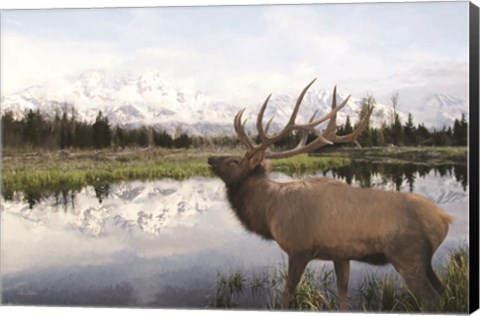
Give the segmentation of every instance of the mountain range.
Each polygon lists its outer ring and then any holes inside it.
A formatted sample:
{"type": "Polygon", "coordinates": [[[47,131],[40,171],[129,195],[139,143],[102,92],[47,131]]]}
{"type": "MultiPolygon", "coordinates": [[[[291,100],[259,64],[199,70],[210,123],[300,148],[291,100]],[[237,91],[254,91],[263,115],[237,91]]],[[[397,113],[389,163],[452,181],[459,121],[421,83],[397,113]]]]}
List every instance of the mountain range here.
{"type": "MultiPolygon", "coordinates": [[[[34,110],[38,109],[52,117],[64,108],[74,108],[76,118],[82,121],[93,122],[100,110],[109,119],[110,124],[130,128],[147,125],[173,133],[181,131],[193,135],[228,135],[233,134],[232,120],[236,113],[245,106],[247,110],[244,117],[248,118],[247,129],[253,131],[255,118],[262,101],[257,104],[236,105],[219,100],[193,88],[170,81],[164,78],[159,70],[153,70],[137,75],[112,75],[101,70],[89,70],[62,83],[61,87],[45,84],[32,85],[8,95],[1,95],[2,112],[12,111],[17,118],[21,118],[30,109],[34,110]]],[[[459,97],[437,93],[428,96],[423,102],[424,106],[414,113],[415,120],[418,113],[425,118],[423,122],[427,127],[440,127],[453,124],[467,109],[467,101],[459,97]]],[[[319,90],[312,87],[306,94],[296,122],[306,122],[316,109],[318,117],[330,110],[332,95],[331,91],[319,90]]],[[[275,116],[271,129],[275,131],[288,121],[298,95],[273,94],[265,115],[265,121],[275,116]]],[[[352,96],[345,109],[339,112],[338,123],[344,122],[347,114],[353,123],[357,122],[363,99],[352,96]]],[[[392,115],[392,106],[377,103],[371,119],[372,126],[379,126],[384,122],[390,122],[392,115]]],[[[336,96],[340,104],[348,95],[341,93],[336,96]]],[[[404,123],[408,117],[400,109],[399,114],[404,123]]]]}

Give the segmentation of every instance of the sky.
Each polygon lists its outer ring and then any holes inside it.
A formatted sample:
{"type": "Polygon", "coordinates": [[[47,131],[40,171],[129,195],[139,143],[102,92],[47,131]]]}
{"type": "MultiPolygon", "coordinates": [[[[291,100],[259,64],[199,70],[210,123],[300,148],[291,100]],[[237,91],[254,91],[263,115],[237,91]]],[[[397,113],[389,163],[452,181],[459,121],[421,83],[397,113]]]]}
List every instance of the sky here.
{"type": "Polygon", "coordinates": [[[339,92],[346,91],[356,97],[371,95],[379,102],[389,104],[391,95],[398,92],[401,107],[417,106],[420,99],[430,93],[448,93],[468,99],[468,2],[392,3],[238,6],[88,9],[14,10],[2,11],[1,20],[2,95],[8,95],[29,85],[55,82],[60,88],[62,80],[76,78],[84,71],[94,69],[105,70],[108,74],[139,73],[156,68],[169,80],[187,84],[215,98],[230,102],[257,102],[270,93],[297,95],[313,78],[317,78],[316,88],[330,90],[337,84],[339,92]]]}

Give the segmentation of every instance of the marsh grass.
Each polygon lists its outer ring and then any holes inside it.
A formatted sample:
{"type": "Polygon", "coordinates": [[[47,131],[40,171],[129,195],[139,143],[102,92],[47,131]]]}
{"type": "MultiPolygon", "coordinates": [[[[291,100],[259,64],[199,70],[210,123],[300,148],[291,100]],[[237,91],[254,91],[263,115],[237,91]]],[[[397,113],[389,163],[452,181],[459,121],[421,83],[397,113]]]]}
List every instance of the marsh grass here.
{"type": "Polygon", "coordinates": [[[342,148],[327,147],[316,155],[324,157],[339,157],[348,158],[354,160],[366,160],[372,162],[376,162],[400,164],[406,163],[413,164],[443,165],[448,164],[467,164],[468,147],[464,146],[448,147],[399,147],[393,146],[391,147],[366,147],[361,149],[352,147],[340,147],[342,148]]]}
{"type": "MultiPolygon", "coordinates": [[[[4,194],[20,191],[33,193],[42,192],[56,192],[63,189],[77,189],[90,185],[95,185],[101,183],[113,183],[122,181],[141,180],[141,181],[168,178],[180,180],[195,177],[212,177],[207,162],[207,156],[222,154],[217,152],[207,152],[196,150],[143,150],[136,151],[62,152],[53,154],[47,152],[31,153],[23,155],[7,155],[3,157],[3,166],[2,181],[4,194]]],[[[305,155],[274,161],[271,169],[293,175],[324,170],[331,167],[348,164],[350,160],[334,157],[328,158],[322,157],[310,158],[305,155]]]]}
{"type": "MultiPolygon", "coordinates": [[[[32,194],[37,194],[41,192],[56,192],[67,189],[77,190],[85,186],[101,183],[111,183],[134,180],[154,180],[166,178],[170,178],[179,180],[194,177],[208,177],[212,176],[207,164],[207,157],[211,155],[243,155],[241,148],[231,149],[227,153],[220,149],[212,149],[208,150],[192,149],[131,148],[122,150],[74,150],[53,152],[29,149],[3,152],[2,161],[2,192],[7,196],[18,191],[28,192],[32,194]]],[[[428,161],[432,163],[436,161],[466,162],[466,147],[426,148],[395,148],[367,148],[360,150],[352,148],[344,148],[332,150],[327,150],[320,156],[299,155],[289,158],[270,161],[272,170],[282,172],[292,176],[302,176],[315,172],[325,172],[329,169],[349,165],[353,159],[365,159],[373,161],[376,159],[402,161],[428,161]]]]}
{"type": "MultiPolygon", "coordinates": [[[[256,298],[256,306],[267,309],[279,309],[281,305],[281,294],[286,280],[287,270],[284,264],[274,268],[269,267],[259,273],[253,274],[250,279],[238,269],[231,274],[217,274],[216,295],[210,303],[210,307],[223,308],[242,308],[240,303],[246,294],[256,298]]],[[[406,312],[410,313],[421,311],[421,304],[412,292],[408,290],[396,273],[391,273],[380,275],[373,273],[368,273],[357,287],[349,289],[350,310],[374,312],[406,312]]],[[[437,268],[437,273],[445,286],[445,290],[441,298],[438,308],[439,313],[468,313],[468,247],[463,246],[450,252],[446,265],[437,268]]],[[[338,309],[338,301],[336,293],[335,278],[333,270],[323,267],[318,271],[308,268],[305,273],[295,291],[290,305],[291,309],[310,311],[329,311],[338,309]]]]}
{"type": "Polygon", "coordinates": [[[469,295],[468,297],[469,289],[469,255],[468,248],[465,246],[457,250],[450,252],[450,260],[441,278],[445,286],[445,291],[441,298],[439,310],[446,312],[461,312],[468,313],[469,295]]]}
{"type": "Polygon", "coordinates": [[[380,276],[373,274],[368,274],[363,280],[356,292],[354,297],[359,303],[359,308],[363,311],[394,312],[416,312],[420,311],[420,303],[411,291],[406,288],[396,274],[387,274],[380,276]]]}
{"type": "Polygon", "coordinates": [[[163,162],[127,163],[128,164],[114,163],[102,163],[84,167],[62,168],[53,165],[49,167],[40,169],[35,169],[11,170],[5,169],[3,173],[3,188],[7,191],[55,191],[61,188],[67,188],[71,189],[106,182],[110,183],[131,180],[145,180],[166,178],[183,179],[198,176],[202,176],[206,177],[211,176],[208,167],[205,163],[194,161],[183,161],[173,162],[167,161],[163,162]]]}
{"type": "MultiPolygon", "coordinates": [[[[249,279],[241,270],[236,270],[229,274],[217,274],[216,290],[216,294],[210,303],[210,307],[221,308],[233,308],[240,307],[239,303],[247,297],[256,299],[261,298],[260,307],[268,309],[279,309],[281,306],[282,289],[287,277],[285,266],[280,266],[273,268],[268,268],[258,273],[253,273],[249,279]]],[[[334,309],[336,305],[336,298],[335,293],[331,291],[333,279],[332,271],[323,270],[319,273],[307,268],[302,279],[296,289],[291,304],[292,308],[300,310],[315,311],[334,309]]]]}
{"type": "Polygon", "coordinates": [[[300,176],[314,172],[322,171],[326,171],[327,169],[340,167],[348,165],[351,163],[351,160],[347,158],[337,157],[319,157],[309,156],[305,154],[288,158],[280,159],[271,161],[272,170],[285,173],[286,174],[294,176],[300,176]]]}

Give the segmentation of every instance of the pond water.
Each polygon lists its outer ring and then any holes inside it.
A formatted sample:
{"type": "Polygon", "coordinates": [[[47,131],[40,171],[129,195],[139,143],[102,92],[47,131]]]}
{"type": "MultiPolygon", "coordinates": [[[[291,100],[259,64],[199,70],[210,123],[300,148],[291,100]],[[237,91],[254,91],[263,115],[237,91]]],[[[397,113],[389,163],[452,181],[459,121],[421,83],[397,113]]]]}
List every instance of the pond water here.
{"type": "MultiPolygon", "coordinates": [[[[274,242],[268,242],[244,231],[226,203],[223,182],[214,178],[194,178],[183,181],[165,180],[146,182],[132,182],[83,188],[80,192],[67,191],[33,196],[19,192],[1,198],[1,282],[3,304],[169,307],[207,307],[215,297],[217,273],[228,273],[239,269],[246,272],[259,271],[268,266],[278,266],[286,263],[286,256],[274,242]]],[[[357,186],[379,187],[388,190],[412,191],[427,197],[455,218],[444,244],[434,258],[437,265],[446,259],[448,251],[460,245],[468,245],[468,187],[466,181],[466,167],[459,166],[434,169],[409,165],[395,166],[356,163],[350,166],[319,174],[337,178],[357,186]]],[[[352,266],[352,284],[370,271],[390,271],[390,267],[378,268],[355,262],[352,266]]],[[[284,174],[272,173],[272,178],[281,181],[292,179],[284,174]]],[[[331,263],[315,262],[309,266],[316,268],[326,265],[331,268],[331,263]]]]}

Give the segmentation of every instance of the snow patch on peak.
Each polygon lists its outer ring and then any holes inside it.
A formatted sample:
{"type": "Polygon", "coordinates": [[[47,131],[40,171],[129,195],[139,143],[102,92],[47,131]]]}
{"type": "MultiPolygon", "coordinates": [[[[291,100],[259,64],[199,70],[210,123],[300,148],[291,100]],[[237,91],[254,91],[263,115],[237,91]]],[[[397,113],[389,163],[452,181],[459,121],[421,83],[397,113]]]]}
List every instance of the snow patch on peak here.
{"type": "MultiPolygon", "coordinates": [[[[152,69],[140,74],[127,73],[115,74],[97,69],[90,69],[57,85],[47,84],[29,86],[13,94],[2,97],[2,111],[12,111],[17,118],[22,118],[26,111],[38,109],[45,113],[56,113],[68,104],[76,109],[77,119],[93,122],[100,110],[106,115],[111,124],[126,127],[135,127],[148,124],[175,134],[179,130],[194,135],[233,135],[232,119],[242,107],[215,99],[196,89],[194,84],[188,80],[177,82],[165,77],[159,69],[152,69]]],[[[436,93],[426,97],[425,106],[412,113],[416,117],[425,117],[427,127],[453,123],[467,108],[467,101],[457,96],[436,93]]],[[[306,122],[317,109],[317,117],[331,110],[332,92],[313,88],[305,94],[297,120],[306,122]]],[[[270,101],[265,114],[265,120],[275,117],[272,127],[273,132],[288,121],[298,96],[274,94],[270,101]]],[[[345,122],[346,116],[350,116],[352,124],[356,123],[361,109],[362,98],[351,97],[345,109],[339,112],[337,121],[341,124],[345,122]]],[[[392,106],[377,104],[371,118],[371,126],[377,126],[392,121],[392,106]]],[[[248,110],[244,116],[250,118],[246,128],[251,130],[260,106],[257,102],[245,105],[248,110]]],[[[337,104],[346,98],[347,94],[337,94],[337,104]]],[[[402,122],[406,122],[407,115],[399,111],[402,122]]]]}

